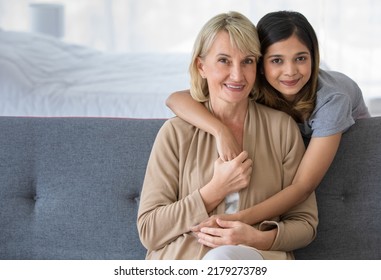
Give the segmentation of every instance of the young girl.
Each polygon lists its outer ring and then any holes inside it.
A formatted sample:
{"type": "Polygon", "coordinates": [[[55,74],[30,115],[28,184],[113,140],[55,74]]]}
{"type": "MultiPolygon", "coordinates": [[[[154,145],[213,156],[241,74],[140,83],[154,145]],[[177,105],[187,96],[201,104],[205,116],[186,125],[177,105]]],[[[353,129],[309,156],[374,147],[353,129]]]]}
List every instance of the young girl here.
{"type": "MultiPolygon", "coordinates": [[[[257,26],[261,47],[262,57],[258,60],[257,83],[257,95],[254,99],[258,102],[290,114],[298,124],[302,134],[310,140],[304,156],[291,185],[273,196],[250,208],[231,214],[227,214],[211,217],[191,230],[198,231],[204,227],[224,227],[229,224],[225,220],[238,220],[251,225],[284,213],[306,199],[318,186],[332,162],[339,146],[342,134],[354,123],[356,119],[370,117],[368,110],[364,102],[361,91],[355,82],[343,74],[319,69],[320,62],[317,37],[312,27],[306,18],[300,13],[288,11],[280,11],[267,14],[259,21],[257,26]]],[[[215,136],[217,140],[218,150],[221,158],[226,161],[232,160],[241,152],[236,140],[231,132],[199,103],[192,99],[190,95],[183,92],[172,93],[166,103],[178,116],[215,136]]],[[[253,159],[254,164],[262,164],[257,162],[253,159]]]]}

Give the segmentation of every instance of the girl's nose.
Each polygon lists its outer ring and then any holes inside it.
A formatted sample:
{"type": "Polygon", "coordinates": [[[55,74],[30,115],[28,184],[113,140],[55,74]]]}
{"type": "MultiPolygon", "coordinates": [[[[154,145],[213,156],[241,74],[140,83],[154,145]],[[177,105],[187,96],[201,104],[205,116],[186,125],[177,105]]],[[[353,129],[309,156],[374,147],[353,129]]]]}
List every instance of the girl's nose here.
{"type": "Polygon", "coordinates": [[[295,63],[288,62],[290,63],[286,63],[285,66],[284,71],[286,75],[291,76],[295,76],[293,75],[297,74],[297,67],[293,64],[295,63]]]}

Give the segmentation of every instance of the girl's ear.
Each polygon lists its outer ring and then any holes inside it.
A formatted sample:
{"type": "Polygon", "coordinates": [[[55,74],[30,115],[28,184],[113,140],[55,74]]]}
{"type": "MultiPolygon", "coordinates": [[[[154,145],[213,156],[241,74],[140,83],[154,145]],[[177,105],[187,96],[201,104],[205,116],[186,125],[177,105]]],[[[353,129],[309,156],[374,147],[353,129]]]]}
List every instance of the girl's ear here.
{"type": "Polygon", "coordinates": [[[202,59],[199,57],[197,57],[197,68],[199,72],[199,73],[204,80],[206,77],[204,69],[204,65],[202,59]]]}

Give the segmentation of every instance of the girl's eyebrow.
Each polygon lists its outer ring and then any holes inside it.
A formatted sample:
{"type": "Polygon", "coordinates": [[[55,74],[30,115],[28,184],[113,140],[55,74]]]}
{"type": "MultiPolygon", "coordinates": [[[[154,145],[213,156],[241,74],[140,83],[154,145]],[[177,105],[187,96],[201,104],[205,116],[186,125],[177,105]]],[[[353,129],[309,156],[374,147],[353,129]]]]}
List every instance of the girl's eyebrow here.
{"type": "Polygon", "coordinates": [[[307,51],[303,51],[305,52],[300,52],[295,55],[309,55],[311,54],[307,51]]]}
{"type": "MultiPolygon", "coordinates": [[[[310,55],[310,53],[306,51],[304,51],[302,52],[296,53],[295,56],[306,55],[310,55]]],[[[284,55],[278,54],[272,54],[274,55],[269,55],[267,56],[271,58],[275,57],[277,58],[280,57],[284,57],[284,55]]]]}
{"type": "Polygon", "coordinates": [[[281,57],[284,55],[275,54],[273,55],[268,55],[269,58],[277,57],[281,57]]]}

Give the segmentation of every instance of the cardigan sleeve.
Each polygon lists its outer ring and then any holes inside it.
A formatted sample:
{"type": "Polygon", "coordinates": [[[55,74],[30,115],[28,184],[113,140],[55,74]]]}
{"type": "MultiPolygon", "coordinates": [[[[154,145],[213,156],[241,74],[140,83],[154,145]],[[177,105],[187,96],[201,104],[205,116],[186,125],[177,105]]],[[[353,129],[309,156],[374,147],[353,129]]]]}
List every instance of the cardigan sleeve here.
{"type": "Polygon", "coordinates": [[[198,189],[200,186],[196,187],[194,191],[184,197],[179,198],[179,188],[181,188],[181,166],[187,151],[186,144],[188,135],[193,134],[177,126],[174,128],[171,121],[167,121],[159,131],[152,149],[150,157],[147,166],[146,173],[143,185],[138,213],[137,225],[141,241],[148,250],[157,250],[163,247],[180,236],[186,234],[190,234],[190,227],[200,222],[208,217],[204,204],[198,189]]]}

